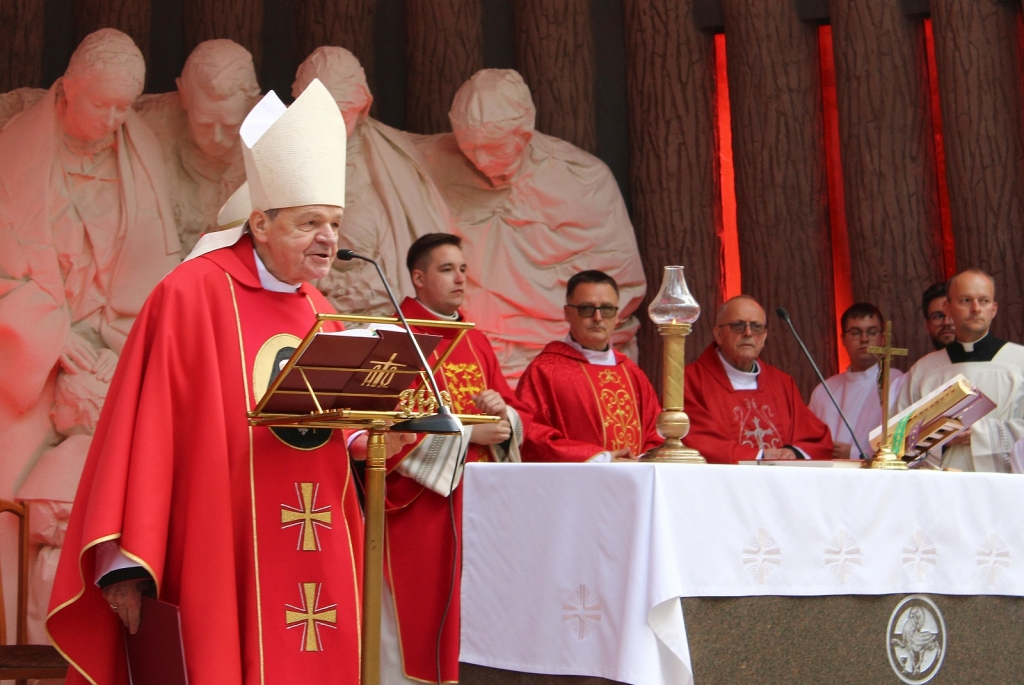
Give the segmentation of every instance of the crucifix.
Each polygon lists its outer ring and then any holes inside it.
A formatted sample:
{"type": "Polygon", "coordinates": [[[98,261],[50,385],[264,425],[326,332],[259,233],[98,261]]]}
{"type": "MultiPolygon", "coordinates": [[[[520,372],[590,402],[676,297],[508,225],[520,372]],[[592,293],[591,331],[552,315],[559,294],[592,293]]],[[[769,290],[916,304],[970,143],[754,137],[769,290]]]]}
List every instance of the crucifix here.
{"type": "Polygon", "coordinates": [[[882,412],[881,437],[880,447],[871,463],[871,468],[903,470],[907,468],[905,463],[893,452],[892,437],[888,432],[888,426],[890,411],[889,403],[890,381],[890,364],[893,356],[906,356],[909,351],[905,348],[892,348],[892,322],[887,320],[885,330],[884,346],[870,346],[867,351],[879,357],[882,367],[880,397],[882,412]]]}

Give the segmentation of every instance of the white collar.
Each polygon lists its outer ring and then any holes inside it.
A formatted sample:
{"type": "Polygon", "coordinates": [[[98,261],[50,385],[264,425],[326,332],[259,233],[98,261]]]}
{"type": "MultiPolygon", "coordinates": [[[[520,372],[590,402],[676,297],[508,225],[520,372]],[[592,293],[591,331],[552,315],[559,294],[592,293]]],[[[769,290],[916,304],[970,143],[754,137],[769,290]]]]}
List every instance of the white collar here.
{"type": "Polygon", "coordinates": [[[986,339],[990,332],[986,332],[985,336],[973,342],[962,342],[957,340],[962,346],[965,352],[970,353],[974,352],[974,347],[986,339]]]}
{"type": "Polygon", "coordinates": [[[253,250],[259,278],[262,287],[268,291],[284,293],[296,293],[301,286],[286,283],[278,279],[269,272],[254,248],[253,250]]]}
{"type": "Polygon", "coordinates": [[[881,365],[880,363],[876,363],[867,369],[862,371],[854,371],[851,366],[847,368],[846,373],[853,381],[867,381],[868,378],[874,383],[877,379],[881,365]]]}
{"type": "Polygon", "coordinates": [[[444,320],[454,321],[458,321],[459,317],[458,311],[450,315],[442,314],[433,310],[427,306],[421,301],[417,297],[416,301],[425,309],[439,319],[444,320]]]}
{"type": "Polygon", "coordinates": [[[758,362],[755,359],[753,372],[744,372],[734,367],[724,358],[719,349],[715,349],[717,354],[732,386],[734,391],[745,390],[757,390],[757,379],[761,369],[758,362]]]}
{"type": "Polygon", "coordinates": [[[606,350],[591,350],[583,347],[570,336],[568,334],[563,342],[582,354],[590,364],[602,366],[616,366],[616,360],[614,350],[610,344],[606,350]]]}

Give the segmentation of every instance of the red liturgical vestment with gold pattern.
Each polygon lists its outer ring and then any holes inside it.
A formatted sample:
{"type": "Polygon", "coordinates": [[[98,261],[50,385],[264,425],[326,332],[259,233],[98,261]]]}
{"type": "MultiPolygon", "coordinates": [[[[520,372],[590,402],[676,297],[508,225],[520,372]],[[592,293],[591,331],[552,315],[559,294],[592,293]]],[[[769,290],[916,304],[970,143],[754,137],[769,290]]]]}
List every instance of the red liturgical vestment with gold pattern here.
{"type": "Polygon", "coordinates": [[[122,354],[79,486],[53,591],[47,628],[57,647],[72,662],[68,683],[127,684],[123,628],[93,581],[95,546],[110,539],[153,576],[161,599],[180,606],[184,655],[191,684],[274,685],[281,683],[359,683],[359,658],[362,519],[341,431],[249,428],[246,416],[319,313],[333,311],[325,299],[308,284],[291,294],[261,288],[250,237],[180,265],[156,287],[140,314],[122,354]]]}
{"type": "MultiPolygon", "coordinates": [[[[395,470],[400,462],[415,449],[422,449],[426,438],[419,435],[417,441],[389,460],[386,499],[386,578],[394,599],[405,676],[430,683],[437,680],[437,643],[449,594],[451,603],[444,621],[440,647],[441,680],[448,682],[458,681],[461,551],[459,547],[453,585],[453,556],[456,552],[456,541],[452,525],[452,507],[461,542],[462,488],[457,486],[449,499],[395,470]]],[[[518,445],[530,424],[530,415],[516,399],[485,336],[474,328],[448,353],[449,347],[458,331],[453,329],[414,327],[415,332],[438,335],[444,338],[428,360],[434,366],[439,359],[445,359],[436,376],[440,388],[451,393],[454,413],[479,414],[472,398],[485,389],[494,389],[518,414],[521,422],[518,432],[514,424],[512,439],[518,445]]],[[[446,451],[448,442],[465,452],[467,462],[493,460],[492,447],[474,444],[458,445],[463,436],[446,436],[432,444],[430,450],[446,451]]],[[[430,320],[438,318],[415,300],[407,297],[401,304],[405,317],[430,320]]]]}
{"type": "Polygon", "coordinates": [[[534,413],[534,424],[528,433],[523,454],[525,461],[584,462],[603,452],[629,448],[635,457],[661,444],[662,440],[655,428],[661,407],[650,382],[637,365],[620,353],[615,353],[615,364],[610,366],[589,363],[579,351],[560,341],[549,343],[527,368],[517,386],[516,395],[534,413]]]}
{"type": "Polygon", "coordinates": [[[715,347],[712,343],[696,361],[686,367],[684,409],[690,419],[690,430],[683,443],[699,451],[709,463],[736,463],[742,460],[755,460],[762,449],[796,446],[813,459],[831,459],[833,446],[828,428],[806,406],[792,377],[782,371],[759,360],[760,371],[757,377],[757,388],[753,390],[734,390],[715,347]]]}

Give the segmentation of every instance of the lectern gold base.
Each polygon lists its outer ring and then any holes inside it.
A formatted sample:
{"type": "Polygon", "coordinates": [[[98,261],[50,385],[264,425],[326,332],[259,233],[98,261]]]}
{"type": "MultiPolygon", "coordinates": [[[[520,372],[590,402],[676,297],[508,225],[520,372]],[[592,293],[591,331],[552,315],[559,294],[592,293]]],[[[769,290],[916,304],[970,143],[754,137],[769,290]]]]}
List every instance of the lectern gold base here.
{"type": "Polygon", "coordinates": [[[697,451],[684,445],[679,439],[668,438],[661,446],[650,450],[641,457],[639,461],[648,462],[706,464],[704,457],[697,451]]]}

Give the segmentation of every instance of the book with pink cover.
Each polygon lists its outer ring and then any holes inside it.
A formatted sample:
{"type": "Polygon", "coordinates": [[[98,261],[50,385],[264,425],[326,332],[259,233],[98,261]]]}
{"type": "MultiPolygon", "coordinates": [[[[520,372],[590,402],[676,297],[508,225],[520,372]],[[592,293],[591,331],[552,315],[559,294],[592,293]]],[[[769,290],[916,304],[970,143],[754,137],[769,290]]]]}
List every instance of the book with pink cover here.
{"type": "Polygon", "coordinates": [[[130,685],[187,685],[188,681],[181,634],[180,612],[178,606],[144,596],[139,631],[134,636],[125,629],[125,637],[130,685]]]}

